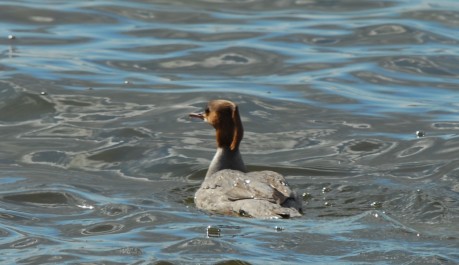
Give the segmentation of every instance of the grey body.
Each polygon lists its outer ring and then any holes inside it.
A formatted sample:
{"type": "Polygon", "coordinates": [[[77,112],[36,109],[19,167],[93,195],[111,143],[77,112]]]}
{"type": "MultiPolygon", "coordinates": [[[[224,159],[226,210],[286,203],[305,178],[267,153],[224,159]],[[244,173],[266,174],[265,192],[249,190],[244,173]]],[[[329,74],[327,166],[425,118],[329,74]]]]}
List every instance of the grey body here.
{"type": "Polygon", "coordinates": [[[282,175],[272,171],[259,171],[247,173],[235,170],[226,169],[217,172],[205,178],[201,186],[195,194],[195,202],[198,208],[211,212],[229,215],[236,215],[259,218],[288,218],[301,216],[302,204],[296,193],[291,189],[282,175]]]}
{"type": "Polygon", "coordinates": [[[218,148],[210,165],[205,178],[199,189],[195,195],[195,202],[198,208],[215,213],[261,218],[287,218],[301,216],[300,212],[302,207],[301,202],[296,193],[291,189],[283,176],[273,171],[260,171],[245,173],[247,171],[241,156],[239,150],[232,151],[227,148],[218,148]]]}

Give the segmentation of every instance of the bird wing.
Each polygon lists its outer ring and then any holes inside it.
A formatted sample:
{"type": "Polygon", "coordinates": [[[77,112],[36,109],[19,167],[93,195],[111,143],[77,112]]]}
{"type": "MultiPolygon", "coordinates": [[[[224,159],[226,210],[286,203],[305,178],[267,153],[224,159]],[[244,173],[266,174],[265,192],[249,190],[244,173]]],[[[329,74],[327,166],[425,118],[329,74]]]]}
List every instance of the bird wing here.
{"type": "Polygon", "coordinates": [[[256,172],[252,172],[245,174],[242,173],[237,175],[232,174],[233,180],[233,185],[225,192],[228,197],[228,199],[233,201],[247,199],[265,200],[274,203],[281,204],[291,196],[293,192],[292,191],[286,182],[283,176],[273,171],[260,171],[256,172]]]}

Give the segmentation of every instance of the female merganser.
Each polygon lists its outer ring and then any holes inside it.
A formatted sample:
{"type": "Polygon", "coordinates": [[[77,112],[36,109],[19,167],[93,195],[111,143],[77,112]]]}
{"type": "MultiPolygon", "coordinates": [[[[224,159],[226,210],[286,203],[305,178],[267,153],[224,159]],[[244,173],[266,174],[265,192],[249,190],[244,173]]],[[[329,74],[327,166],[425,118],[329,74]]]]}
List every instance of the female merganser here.
{"type": "Polygon", "coordinates": [[[300,198],[291,190],[283,176],[273,171],[262,171],[246,173],[247,171],[239,151],[239,145],[243,137],[243,128],[237,105],[231,101],[223,100],[213,100],[208,103],[204,113],[191,113],[190,117],[200,118],[213,126],[216,132],[217,151],[210,165],[204,180],[195,195],[195,203],[198,208],[215,213],[260,218],[287,218],[300,216],[302,204],[300,198]]]}

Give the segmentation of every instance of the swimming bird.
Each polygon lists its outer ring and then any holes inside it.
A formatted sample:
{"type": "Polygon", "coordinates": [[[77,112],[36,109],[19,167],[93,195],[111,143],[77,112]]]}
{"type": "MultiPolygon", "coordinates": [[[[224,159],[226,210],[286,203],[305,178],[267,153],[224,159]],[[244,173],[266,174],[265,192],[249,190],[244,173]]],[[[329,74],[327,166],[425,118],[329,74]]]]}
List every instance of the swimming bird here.
{"type": "Polygon", "coordinates": [[[287,218],[301,216],[302,208],[301,200],[290,187],[282,175],[273,171],[257,171],[248,173],[239,150],[239,146],[243,137],[244,132],[237,104],[227,100],[211,100],[203,113],[190,113],[190,117],[202,119],[214,127],[216,131],[217,150],[211,162],[203,182],[195,195],[195,203],[197,208],[214,213],[259,218],[287,218]]]}

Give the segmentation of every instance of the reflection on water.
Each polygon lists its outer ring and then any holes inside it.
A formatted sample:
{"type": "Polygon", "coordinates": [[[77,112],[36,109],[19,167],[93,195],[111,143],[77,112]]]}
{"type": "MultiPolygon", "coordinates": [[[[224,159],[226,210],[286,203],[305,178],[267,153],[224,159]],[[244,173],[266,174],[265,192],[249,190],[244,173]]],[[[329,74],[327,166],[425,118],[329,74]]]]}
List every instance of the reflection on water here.
{"type": "Polygon", "coordinates": [[[0,83],[0,247],[3,261],[30,264],[50,263],[221,264],[327,263],[458,264],[459,171],[457,130],[459,126],[457,83],[459,74],[457,26],[459,22],[459,5],[453,1],[257,1],[139,1],[33,3],[28,1],[0,4],[0,68],[2,76],[0,83]],[[225,98],[238,102],[246,131],[241,150],[250,170],[271,169],[284,174],[303,198],[306,211],[302,218],[287,221],[250,219],[210,215],[195,209],[193,198],[214,152],[215,136],[211,126],[188,119],[187,113],[203,109],[208,99],[225,98]],[[218,236],[209,236],[209,227],[218,230],[218,236]],[[424,137],[416,137],[416,131],[426,132],[424,137]]]}

